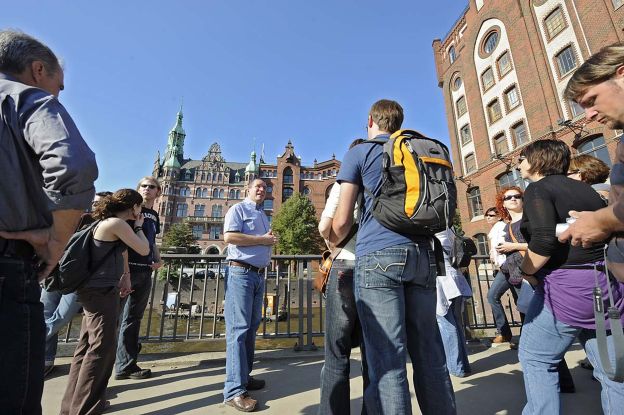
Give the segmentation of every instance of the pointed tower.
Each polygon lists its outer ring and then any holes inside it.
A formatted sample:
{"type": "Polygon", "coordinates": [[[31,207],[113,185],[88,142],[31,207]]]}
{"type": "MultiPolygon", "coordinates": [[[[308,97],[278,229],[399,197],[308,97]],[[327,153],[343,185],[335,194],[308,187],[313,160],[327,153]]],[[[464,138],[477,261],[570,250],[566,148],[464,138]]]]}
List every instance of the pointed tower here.
{"type": "Polygon", "coordinates": [[[249,163],[246,167],[245,172],[245,179],[247,183],[251,182],[253,180],[258,177],[259,177],[259,164],[256,163],[256,152],[252,150],[249,163]]]}
{"type": "Polygon", "coordinates": [[[161,174],[161,168],[160,151],[158,151],[153,166],[152,176],[158,178],[161,174]]]}
{"type": "Polygon", "coordinates": [[[182,126],[183,115],[181,106],[177,116],[176,123],[169,133],[167,147],[164,158],[164,168],[170,168],[179,169],[183,163],[184,156],[183,153],[184,142],[186,134],[182,126]]]}

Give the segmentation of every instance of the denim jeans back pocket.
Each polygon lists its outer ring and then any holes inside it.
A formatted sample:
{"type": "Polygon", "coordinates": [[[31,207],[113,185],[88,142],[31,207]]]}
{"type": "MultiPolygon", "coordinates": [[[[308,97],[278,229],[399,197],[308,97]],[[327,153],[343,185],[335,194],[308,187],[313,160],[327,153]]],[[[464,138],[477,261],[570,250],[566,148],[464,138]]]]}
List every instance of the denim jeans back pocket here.
{"type": "Polygon", "coordinates": [[[402,282],[407,256],[408,248],[389,248],[367,255],[363,270],[364,274],[359,286],[369,288],[399,286],[402,282]]]}

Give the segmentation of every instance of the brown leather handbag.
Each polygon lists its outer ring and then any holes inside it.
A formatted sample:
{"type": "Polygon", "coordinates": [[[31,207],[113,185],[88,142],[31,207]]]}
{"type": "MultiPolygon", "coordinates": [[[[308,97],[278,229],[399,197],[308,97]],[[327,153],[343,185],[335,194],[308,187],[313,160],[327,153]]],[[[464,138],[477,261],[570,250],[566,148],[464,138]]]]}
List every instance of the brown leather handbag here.
{"type": "Polygon", "coordinates": [[[333,251],[327,250],[323,252],[319,267],[319,271],[315,277],[313,284],[315,289],[323,294],[325,293],[331,269],[333,262],[343,248],[337,246],[333,251]]]}

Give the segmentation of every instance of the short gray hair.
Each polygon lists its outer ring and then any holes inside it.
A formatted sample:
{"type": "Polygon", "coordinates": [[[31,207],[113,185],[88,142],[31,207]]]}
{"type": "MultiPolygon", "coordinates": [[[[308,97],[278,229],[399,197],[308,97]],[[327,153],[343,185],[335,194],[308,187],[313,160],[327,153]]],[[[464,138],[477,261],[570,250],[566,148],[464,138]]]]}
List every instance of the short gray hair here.
{"type": "Polygon", "coordinates": [[[61,66],[58,59],[51,49],[36,39],[22,32],[11,30],[2,30],[0,33],[0,72],[5,72],[14,75],[22,74],[33,61],[41,61],[46,69],[49,73],[56,73],[61,66]]]}

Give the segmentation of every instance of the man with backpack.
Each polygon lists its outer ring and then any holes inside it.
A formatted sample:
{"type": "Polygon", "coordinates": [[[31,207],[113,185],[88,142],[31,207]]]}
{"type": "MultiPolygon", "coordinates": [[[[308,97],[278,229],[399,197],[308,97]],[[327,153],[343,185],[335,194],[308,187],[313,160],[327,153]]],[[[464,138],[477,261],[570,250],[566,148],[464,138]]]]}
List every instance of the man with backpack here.
{"type": "Polygon", "coordinates": [[[456,414],[455,399],[447,368],[444,350],[436,320],[436,282],[437,268],[431,235],[405,235],[382,225],[373,213],[375,203],[381,192],[385,153],[382,143],[387,142],[391,134],[400,129],[403,119],[403,109],[396,101],[381,100],[372,105],[367,122],[368,140],[352,148],[345,156],[337,179],[341,186],[340,200],[332,224],[331,242],[338,243],[348,235],[353,219],[353,211],[359,190],[363,189],[365,196],[356,246],[355,294],[358,313],[362,326],[367,360],[369,364],[370,385],[364,390],[364,400],[368,414],[391,413],[411,414],[411,403],[406,370],[406,351],[410,356],[413,367],[413,380],[419,405],[424,414],[456,414]]]}
{"type": "Polygon", "coordinates": [[[45,330],[39,283],[57,264],[85,209],[89,207],[95,192],[94,185],[98,172],[94,154],[85,142],[68,112],[58,100],[59,92],[64,89],[63,70],[56,55],[45,45],[28,35],[17,31],[3,30],[0,35],[0,140],[2,147],[0,154],[0,175],[2,179],[0,187],[0,325],[5,333],[0,344],[0,411],[4,414],[42,414],[41,401],[43,389],[45,330]]]}
{"type": "Polygon", "coordinates": [[[128,261],[131,279],[131,293],[123,300],[122,313],[120,317],[120,326],[115,367],[115,379],[145,379],[151,377],[151,369],[141,369],[137,363],[141,346],[139,342],[139,332],[142,318],[149,299],[152,283],[152,272],[161,267],[160,256],[156,241],[156,236],[160,231],[160,223],[158,214],[153,208],[156,198],[161,194],[161,187],[159,182],[156,178],[150,176],[140,179],[137,190],[143,198],[143,203],[141,213],[144,218],[142,228],[150,246],[150,252],[146,255],[140,255],[132,249],[128,249],[128,261]]]}

